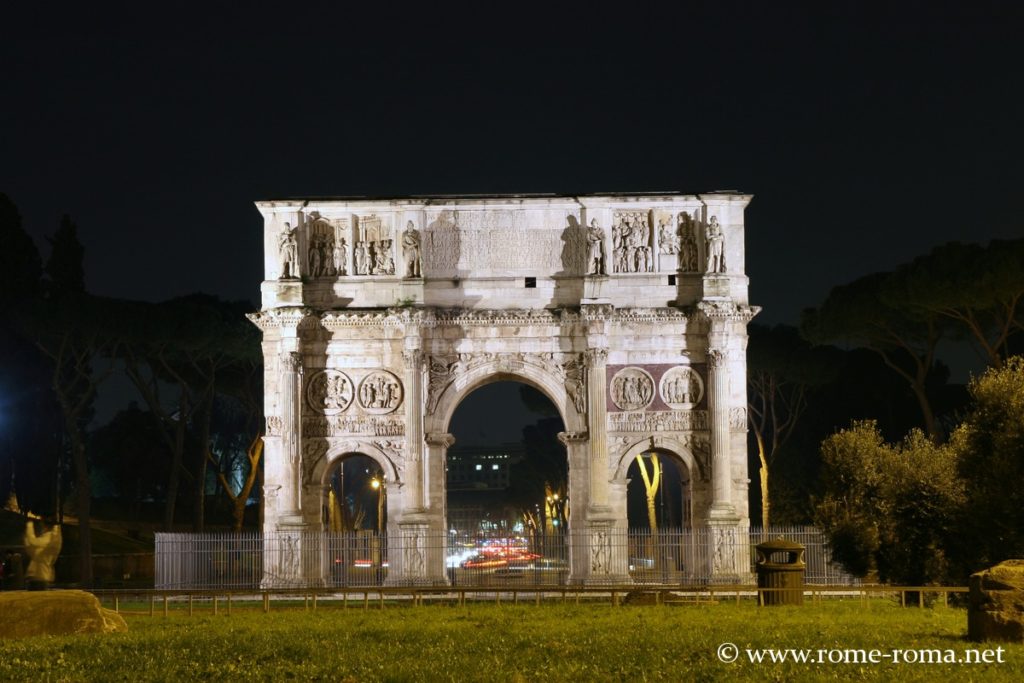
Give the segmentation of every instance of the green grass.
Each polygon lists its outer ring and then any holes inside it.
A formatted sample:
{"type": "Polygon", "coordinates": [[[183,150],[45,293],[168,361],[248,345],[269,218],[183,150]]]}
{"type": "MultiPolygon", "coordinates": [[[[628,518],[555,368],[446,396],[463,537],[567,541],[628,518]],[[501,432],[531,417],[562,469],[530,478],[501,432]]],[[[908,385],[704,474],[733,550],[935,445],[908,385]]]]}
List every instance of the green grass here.
{"type": "Polygon", "coordinates": [[[50,637],[0,642],[0,681],[93,680],[328,680],[332,681],[415,680],[495,681],[690,680],[790,681],[819,680],[1024,680],[1024,645],[1005,645],[1004,664],[977,665],[931,664],[724,664],[715,656],[719,643],[732,642],[742,648],[877,648],[887,652],[894,648],[934,648],[962,653],[977,646],[964,640],[966,616],[959,608],[900,608],[886,601],[828,602],[796,608],[758,608],[753,604],[662,607],[612,607],[608,605],[564,605],[524,606],[471,604],[467,606],[389,607],[383,611],[321,604],[317,612],[238,610],[229,615],[207,612],[189,617],[176,610],[171,617],[128,616],[130,633],[107,636],[50,637]]]}

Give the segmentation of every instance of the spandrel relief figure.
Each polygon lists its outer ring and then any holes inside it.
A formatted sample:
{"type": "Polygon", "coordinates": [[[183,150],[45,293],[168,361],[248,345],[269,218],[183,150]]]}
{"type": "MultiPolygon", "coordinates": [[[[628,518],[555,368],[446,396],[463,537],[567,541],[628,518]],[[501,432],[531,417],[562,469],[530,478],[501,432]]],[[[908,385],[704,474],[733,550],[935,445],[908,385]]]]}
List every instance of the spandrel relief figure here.
{"type": "Polygon", "coordinates": [[[724,256],[724,235],[720,225],[716,216],[712,216],[706,230],[706,238],[708,254],[707,257],[707,273],[722,273],[726,272],[724,256]]]}
{"type": "Polygon", "coordinates": [[[407,226],[402,235],[402,240],[403,258],[405,266],[405,277],[410,278],[418,278],[422,277],[421,263],[421,240],[419,231],[415,229],[413,221],[408,221],[407,226]]]}
{"type": "Polygon", "coordinates": [[[278,236],[278,242],[279,254],[281,262],[281,270],[280,279],[298,279],[299,275],[298,270],[298,249],[297,228],[292,228],[288,222],[284,222],[284,228],[278,236]]]}
{"type": "Polygon", "coordinates": [[[604,231],[598,225],[597,219],[593,219],[590,226],[587,230],[587,239],[589,247],[587,274],[606,274],[605,263],[604,231]]]}

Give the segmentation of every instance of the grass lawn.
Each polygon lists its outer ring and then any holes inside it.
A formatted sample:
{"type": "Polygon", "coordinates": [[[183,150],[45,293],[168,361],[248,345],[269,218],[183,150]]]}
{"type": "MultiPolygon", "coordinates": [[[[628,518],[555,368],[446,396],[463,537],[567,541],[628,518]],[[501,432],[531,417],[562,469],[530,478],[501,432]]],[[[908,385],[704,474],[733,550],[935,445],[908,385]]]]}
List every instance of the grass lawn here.
{"type": "Polygon", "coordinates": [[[661,607],[612,607],[608,605],[544,605],[390,606],[385,610],[346,609],[322,603],[316,613],[293,609],[264,612],[254,609],[216,615],[128,616],[129,633],[106,636],[50,637],[0,642],[0,681],[97,680],[321,680],[328,681],[409,680],[502,681],[689,680],[794,681],[813,680],[891,680],[1024,681],[1024,645],[1004,645],[1003,664],[850,663],[844,664],[749,663],[745,652],[748,648],[847,649],[934,649],[960,657],[976,645],[965,640],[966,613],[956,608],[901,608],[881,599],[867,603],[834,601],[800,607],[759,608],[750,603],[661,607]],[[724,641],[737,644],[741,660],[731,664],[720,662],[715,652],[724,641]]]}

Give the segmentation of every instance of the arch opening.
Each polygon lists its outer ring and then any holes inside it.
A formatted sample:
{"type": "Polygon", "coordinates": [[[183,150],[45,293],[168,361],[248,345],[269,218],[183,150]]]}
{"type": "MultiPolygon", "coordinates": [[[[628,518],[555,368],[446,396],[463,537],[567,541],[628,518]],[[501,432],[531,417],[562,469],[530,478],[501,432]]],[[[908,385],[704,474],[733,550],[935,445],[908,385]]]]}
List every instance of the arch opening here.
{"type": "Polygon", "coordinates": [[[445,515],[450,544],[448,565],[455,583],[477,583],[525,577],[530,582],[562,581],[568,571],[565,537],[569,522],[571,500],[567,451],[557,436],[566,429],[560,410],[544,391],[521,380],[502,377],[478,384],[464,396],[451,415],[449,430],[456,440],[447,452],[445,479],[445,515]]]}
{"type": "Polygon", "coordinates": [[[381,534],[387,529],[387,477],[385,471],[373,457],[357,452],[349,452],[339,456],[330,463],[326,476],[326,494],[324,500],[324,528],[332,532],[358,534],[372,532],[381,534]]]}
{"type": "Polygon", "coordinates": [[[634,578],[668,581],[673,581],[695,563],[691,534],[693,497],[691,471],[681,457],[669,450],[661,448],[653,448],[637,453],[627,467],[627,517],[630,530],[630,570],[634,578]]]}

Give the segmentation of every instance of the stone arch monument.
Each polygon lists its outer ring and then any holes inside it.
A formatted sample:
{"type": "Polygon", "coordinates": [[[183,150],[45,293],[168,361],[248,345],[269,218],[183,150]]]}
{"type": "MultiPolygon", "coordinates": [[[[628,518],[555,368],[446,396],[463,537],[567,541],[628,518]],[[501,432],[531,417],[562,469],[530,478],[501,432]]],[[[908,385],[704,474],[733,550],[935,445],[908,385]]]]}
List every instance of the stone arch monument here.
{"type": "MultiPolygon", "coordinates": [[[[748,304],[744,266],[744,210],[751,196],[723,192],[697,195],[511,196],[263,201],[256,204],[264,217],[265,273],[261,311],[250,316],[263,333],[266,423],[263,526],[266,533],[295,534],[298,555],[315,551],[300,544],[307,532],[321,531],[329,465],[342,455],[359,453],[375,459],[387,476],[388,532],[406,539],[401,558],[390,558],[389,578],[408,583],[444,583],[444,557],[416,540],[445,534],[445,456],[453,441],[447,426],[458,404],[480,385],[507,378],[530,384],[545,394],[562,413],[569,472],[572,583],[628,581],[628,557],[611,539],[626,528],[626,471],[632,457],[650,450],[674,454],[689,469],[693,527],[705,529],[717,547],[708,571],[721,581],[743,577],[748,570],[745,548],[723,541],[743,537],[748,524],[746,430],[746,325],[759,309],[748,304]]],[[[315,581],[317,576],[301,576],[319,563],[305,558],[275,575],[274,582],[315,581]]]]}

